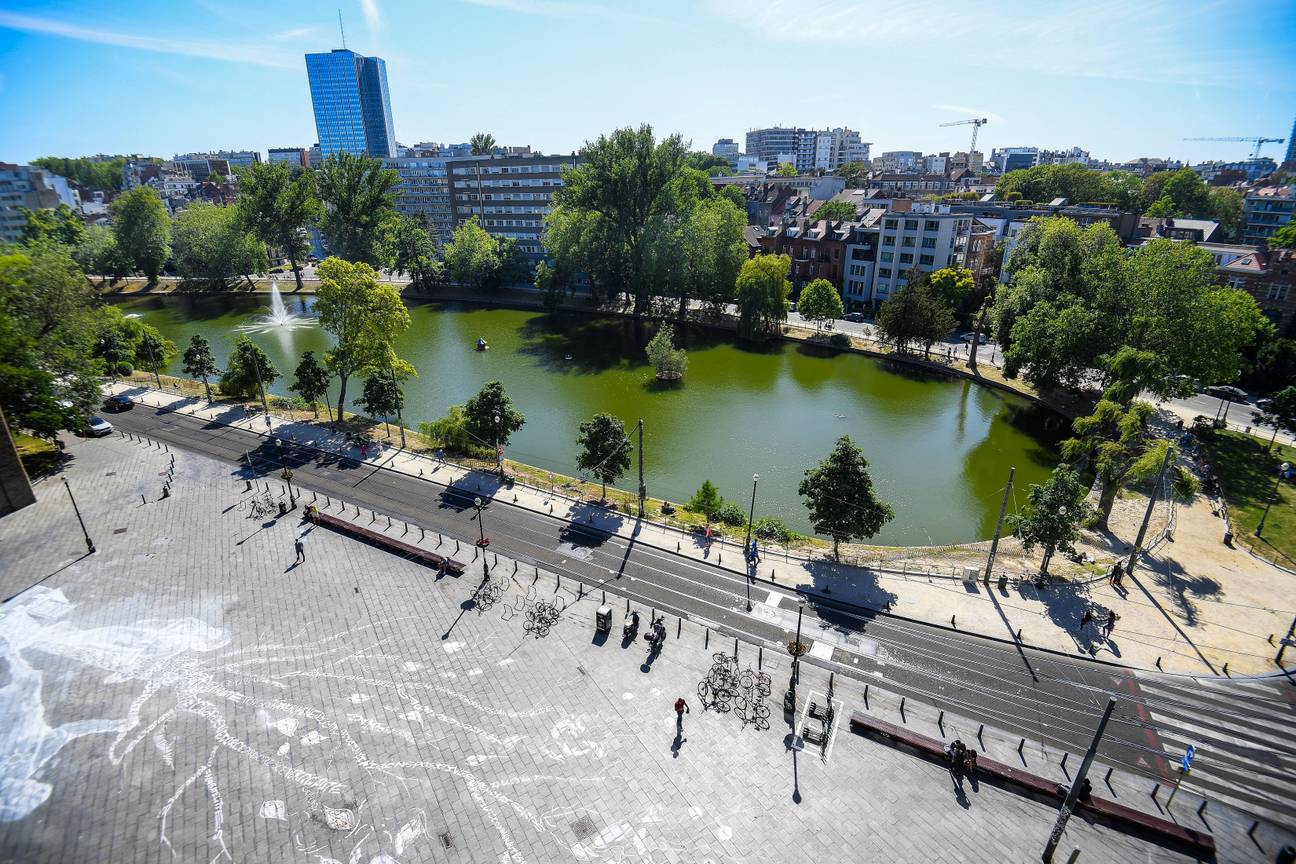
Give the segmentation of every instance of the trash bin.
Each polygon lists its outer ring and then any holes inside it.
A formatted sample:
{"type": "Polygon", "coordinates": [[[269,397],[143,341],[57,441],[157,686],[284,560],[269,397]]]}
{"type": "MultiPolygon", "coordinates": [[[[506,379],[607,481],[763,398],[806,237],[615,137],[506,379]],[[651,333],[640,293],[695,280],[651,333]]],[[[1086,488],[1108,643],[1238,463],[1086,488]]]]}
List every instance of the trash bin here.
{"type": "Polygon", "coordinates": [[[596,611],[596,632],[601,633],[608,633],[611,627],[612,613],[612,608],[608,605],[601,605],[596,611]]]}

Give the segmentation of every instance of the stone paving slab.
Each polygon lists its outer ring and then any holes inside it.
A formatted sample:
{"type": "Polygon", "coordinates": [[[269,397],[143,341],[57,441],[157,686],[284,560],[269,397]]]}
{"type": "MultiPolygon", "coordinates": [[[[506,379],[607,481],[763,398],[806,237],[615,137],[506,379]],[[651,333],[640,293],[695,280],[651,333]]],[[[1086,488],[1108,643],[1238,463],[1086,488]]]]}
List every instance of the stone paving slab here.
{"type": "MultiPolygon", "coordinates": [[[[1055,810],[986,785],[956,791],[944,769],[861,737],[838,733],[827,760],[809,750],[794,754],[779,710],[765,731],[699,705],[695,692],[722,640],[695,623],[677,624],[662,656],[649,666],[642,644],[592,638],[592,598],[578,599],[543,573],[514,577],[505,558],[494,566],[493,579],[508,587],[489,609],[472,603],[476,580],[451,579],[321,529],[306,533],[306,562],[293,566],[293,540],[304,529],[296,518],[249,520],[228,465],[177,453],[173,496],[157,500],[158,473],[169,467],[171,455],[118,439],[74,442],[68,475],[100,551],[88,558],[59,483],[39,483],[38,504],[0,522],[0,578],[6,597],[36,582],[0,608],[0,861],[298,861],[363,864],[421,861],[735,861],[840,860],[1035,861],[1055,810]],[[571,605],[544,639],[523,631],[527,609],[560,596],[571,605]],[[692,703],[678,741],[671,704],[679,694],[692,703]]],[[[1179,861],[1172,852],[1073,819],[1062,850],[1080,849],[1080,861],[1179,861]]],[[[1262,860],[1236,821],[1212,815],[1224,860],[1262,860]]],[[[764,650],[761,662],[781,689],[788,664],[764,650]]],[[[839,684],[838,697],[853,711],[865,701],[857,685],[839,684]]],[[[1280,836],[1264,825],[1256,835],[1270,855],[1280,836]]],[[[825,675],[811,669],[802,687],[824,692],[825,675]]],[[[911,722],[931,724],[929,711],[909,703],[911,722]]],[[[752,664],[757,647],[739,645],[742,665],[752,664]]],[[[963,720],[944,716],[944,726],[968,729],[963,720]]],[[[874,696],[869,710],[895,711],[874,696]]]]}
{"type": "MultiPolygon", "coordinates": [[[[1131,667],[1220,676],[1227,661],[1233,674],[1265,674],[1275,672],[1270,634],[1284,632],[1294,613],[1264,573],[1284,580],[1286,575],[1240,553],[1209,575],[1189,576],[1181,562],[1186,546],[1199,545],[1196,535],[1209,531],[1208,504],[1204,500],[1180,509],[1182,524],[1180,542],[1162,544],[1146,566],[1119,591],[1099,579],[1092,585],[1037,588],[1027,581],[1005,589],[991,584],[884,571],[766,554],[757,575],[768,583],[815,594],[830,592],[837,599],[923,621],[1068,654],[1103,659],[1131,667]],[[1108,609],[1121,616],[1115,633],[1105,634],[1102,627],[1108,609]],[[1086,609],[1096,615],[1093,624],[1082,623],[1086,609]],[[1215,576],[1221,572],[1229,578],[1227,586],[1215,576]]],[[[321,426],[270,418],[277,435],[382,468],[428,478],[543,513],[578,521],[591,518],[588,505],[519,484],[500,492],[494,477],[408,451],[376,446],[365,457],[344,438],[321,426]]],[[[740,548],[731,543],[702,544],[695,537],[649,522],[607,519],[606,529],[641,542],[743,573],[740,548]]],[[[264,435],[265,416],[140,387],[116,384],[113,392],[126,392],[145,404],[202,416],[264,435]]]]}

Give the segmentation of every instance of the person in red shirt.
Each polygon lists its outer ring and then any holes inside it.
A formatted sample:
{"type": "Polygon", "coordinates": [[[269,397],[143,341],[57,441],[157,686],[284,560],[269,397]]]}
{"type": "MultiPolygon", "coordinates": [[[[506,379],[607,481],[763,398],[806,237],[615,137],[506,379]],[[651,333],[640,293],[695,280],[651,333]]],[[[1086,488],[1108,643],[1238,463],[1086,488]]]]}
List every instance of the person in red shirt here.
{"type": "Polygon", "coordinates": [[[691,711],[685,699],[682,696],[675,701],[675,709],[677,716],[677,735],[682,735],[683,727],[683,716],[691,711]]]}

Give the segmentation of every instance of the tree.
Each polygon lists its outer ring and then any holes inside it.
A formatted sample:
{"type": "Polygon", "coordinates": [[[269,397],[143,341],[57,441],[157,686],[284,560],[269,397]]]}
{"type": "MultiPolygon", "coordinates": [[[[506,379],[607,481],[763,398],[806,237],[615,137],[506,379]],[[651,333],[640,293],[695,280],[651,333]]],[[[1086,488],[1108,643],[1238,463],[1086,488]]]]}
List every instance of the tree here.
{"type": "Polygon", "coordinates": [[[118,250],[131,267],[144,273],[150,283],[155,283],[170,254],[171,226],[164,204],[152,187],[140,186],[123,193],[114,199],[109,209],[118,250]]]}
{"type": "Polygon", "coordinates": [[[269,266],[264,243],[247,231],[237,209],[232,206],[219,206],[197,201],[176,215],[173,232],[173,245],[176,271],[186,280],[204,281],[213,288],[220,289],[228,287],[230,280],[242,276],[250,282],[249,273],[265,273],[269,266]]]}
{"type": "Polygon", "coordinates": [[[385,370],[374,370],[365,379],[361,398],[356,400],[356,404],[362,407],[366,414],[371,417],[383,417],[386,435],[390,438],[389,417],[401,410],[404,405],[403,394],[395,378],[385,370]]]}
{"type": "Polygon", "coordinates": [[[818,330],[825,321],[840,318],[844,313],[844,307],[840,295],[828,279],[818,278],[809,283],[802,291],[798,300],[798,312],[804,318],[813,322],[818,330]]]}
{"type": "Polygon", "coordinates": [[[454,229],[451,241],[446,245],[444,252],[447,274],[451,280],[476,292],[495,287],[501,266],[498,242],[485,229],[481,228],[475,215],[454,229]]]}
{"type": "Polygon", "coordinates": [[[787,298],[792,286],[787,278],[791,262],[788,255],[760,255],[743,262],[736,282],[739,317],[739,332],[749,338],[764,338],[777,332],[787,315],[787,298]]]}
{"type": "Polygon", "coordinates": [[[464,407],[465,428],[479,446],[498,447],[497,458],[501,474],[503,470],[502,448],[506,447],[512,434],[520,429],[525,423],[525,417],[515,409],[501,382],[491,380],[479,392],[468,400],[464,407]]]}
{"type": "Polygon", "coordinates": [[[303,172],[294,178],[288,164],[280,162],[264,163],[255,162],[240,173],[237,207],[242,224],[261,242],[277,249],[288,261],[295,276],[298,292],[303,289],[300,262],[307,257],[310,248],[307,228],[321,216],[322,208],[316,195],[314,174],[303,172]]]}
{"type": "Polygon", "coordinates": [[[780,177],[793,177],[797,176],[797,170],[794,164],[785,162],[781,162],[774,172],[774,175],[780,177]]]}
{"type": "Polygon", "coordinates": [[[668,324],[663,324],[645,348],[649,362],[653,366],[657,379],[672,380],[681,378],[687,368],[688,359],[685,350],[675,348],[673,340],[674,328],[668,324]]]}
{"type": "Polygon", "coordinates": [[[1137,176],[1127,172],[1102,172],[1077,164],[1054,165],[1050,164],[1006,172],[996,185],[996,193],[1002,197],[1015,192],[1027,201],[1046,202],[1063,196],[1075,204],[1094,203],[1115,203],[1124,208],[1135,203],[1141,182],[1137,176]]]}
{"type": "Polygon", "coordinates": [[[317,289],[315,309],[322,327],[334,335],[334,345],[324,358],[330,373],[339,377],[338,410],[333,422],[343,420],[348,378],[368,368],[392,368],[399,374],[410,374],[414,369],[394,356],[391,343],[410,326],[409,314],[394,285],[377,283],[375,270],[367,264],[328,257],[317,269],[320,281],[317,289]]]}
{"type": "Polygon", "coordinates": [[[1188,166],[1173,172],[1158,172],[1151,175],[1144,181],[1141,197],[1142,207],[1147,215],[1180,215],[1209,217],[1211,213],[1211,201],[1208,188],[1199,175],[1188,166]],[[1158,212],[1153,212],[1153,205],[1158,205],[1158,212]],[[1163,198],[1168,199],[1163,205],[1159,203],[1163,198]],[[1169,214],[1163,210],[1173,210],[1169,214]]]}
{"type": "Polygon", "coordinates": [[[431,423],[421,423],[419,427],[420,434],[430,442],[434,443],[448,451],[466,455],[470,455],[481,450],[480,445],[474,443],[466,428],[466,419],[463,406],[453,405],[448,408],[446,416],[431,423]]]}
{"type": "Polygon", "coordinates": [[[78,244],[72,250],[72,256],[76,262],[87,275],[92,274],[111,278],[115,280],[126,275],[130,268],[117,246],[114,231],[102,225],[91,225],[86,227],[78,244]]]}
{"type": "Polygon", "coordinates": [[[971,270],[957,267],[947,267],[932,272],[924,277],[927,285],[933,295],[941,300],[953,310],[958,310],[964,302],[976,290],[976,282],[971,270]]]}
{"type": "Polygon", "coordinates": [[[435,230],[426,214],[420,213],[417,217],[398,213],[384,223],[381,241],[383,262],[399,275],[408,272],[417,277],[419,270],[436,257],[435,230]]]}
{"type": "Polygon", "coordinates": [[[689,167],[713,176],[726,176],[733,173],[729,165],[729,160],[725,157],[699,151],[688,153],[685,159],[685,164],[689,167]]]}
{"type": "Polygon", "coordinates": [[[325,366],[318,361],[313,351],[305,351],[295,371],[295,380],[289,389],[299,395],[311,405],[315,418],[318,419],[318,403],[323,398],[332,421],[331,407],[326,399],[328,386],[331,378],[325,366]]]}
{"type": "Polygon", "coordinates": [[[746,219],[747,209],[747,199],[745,193],[737,185],[727,184],[720,191],[719,196],[730,201],[744,218],[744,224],[746,219]]]}
{"type": "Polygon", "coordinates": [[[236,342],[227,360],[226,367],[220,378],[219,385],[223,393],[250,398],[256,398],[264,395],[269,386],[279,377],[278,371],[264,351],[247,336],[240,336],[236,342]]]}
{"type": "Polygon", "coordinates": [[[1296,436],[1296,385],[1289,385],[1272,397],[1272,401],[1269,407],[1261,412],[1258,418],[1260,423],[1273,427],[1274,431],[1267,448],[1272,449],[1279,429],[1296,436]]]}
{"type": "Polygon", "coordinates": [[[333,255],[346,260],[376,266],[382,261],[379,248],[382,226],[393,215],[394,189],[400,178],[396,171],[383,168],[381,160],[369,156],[335,153],[327,158],[316,174],[318,194],[325,208],[321,226],[333,255]]]}
{"type": "Polygon", "coordinates": [[[656,142],[651,126],[643,125],[637,129],[623,128],[582,147],[583,163],[564,171],[563,184],[554,194],[554,207],[544,241],[552,257],[571,272],[588,272],[599,284],[623,288],[633,296],[635,315],[641,315],[649,306],[650,286],[644,276],[645,266],[642,242],[651,222],[669,214],[677,201],[672,185],[684,169],[685,145],[678,134],[656,142]]]}
{"type": "Polygon", "coordinates": [[[1150,205],[1145,212],[1145,215],[1154,218],[1174,218],[1184,215],[1183,211],[1176,206],[1172,198],[1168,195],[1163,195],[1150,205]]]}
{"type": "Polygon", "coordinates": [[[209,381],[211,376],[217,374],[219,370],[216,365],[209,343],[202,334],[194,334],[189,345],[184,352],[182,370],[186,376],[200,379],[203,383],[207,401],[211,403],[212,399],[209,381]]]}
{"type": "Polygon", "coordinates": [[[76,158],[45,156],[32,160],[32,164],[96,190],[111,191],[121,190],[122,184],[122,171],[127,161],[127,157],[118,155],[108,158],[97,157],[93,158],[86,157],[76,158]]]}
{"type": "Polygon", "coordinates": [[[602,482],[601,498],[606,500],[606,485],[620,478],[630,466],[631,443],[622,421],[610,414],[600,413],[580,424],[577,442],[581,449],[577,462],[578,469],[590,473],[602,482]]]}
{"type": "Polygon", "coordinates": [[[724,505],[724,500],[719,494],[713,483],[707,478],[692,497],[686,506],[691,511],[701,513],[709,520],[713,519],[724,505]]]}
{"type": "Polygon", "coordinates": [[[693,198],[689,189],[670,206],[677,215],[653,220],[644,239],[645,259],[645,278],[653,284],[656,293],[677,298],[677,316],[683,320],[692,299],[701,301],[711,310],[717,312],[733,299],[735,281],[747,254],[744,237],[745,211],[735,207],[727,197],[693,198]]]}
{"type": "Polygon", "coordinates": [[[1269,246],[1276,248],[1296,248],[1296,218],[1279,227],[1269,239],[1269,246]]]}
{"type": "Polygon", "coordinates": [[[550,313],[556,312],[566,295],[567,281],[559,267],[542,260],[537,264],[534,280],[535,287],[541,296],[543,308],[550,313]]]}
{"type": "Polygon", "coordinates": [[[814,220],[839,221],[855,221],[857,217],[857,210],[853,203],[843,200],[829,200],[819,207],[812,215],[814,220]]]}
{"type": "Polygon", "coordinates": [[[1152,437],[1149,430],[1149,421],[1155,414],[1154,407],[1145,402],[1135,402],[1126,407],[1104,398],[1099,401],[1092,414],[1073,421],[1072,428],[1077,436],[1062,442],[1062,455],[1069,463],[1086,462],[1096,475],[1099,485],[1099,499],[1094,527],[1105,529],[1119,491],[1159,474],[1167,448],[1171,448],[1172,486],[1178,497],[1187,499],[1195,492],[1195,480],[1176,463],[1172,442],[1152,437]]]}
{"type": "Polygon", "coordinates": [[[162,337],[156,332],[145,332],[137,345],[134,361],[135,366],[153,373],[160,389],[160,371],[167,369],[177,353],[177,349],[173,342],[162,337]]]}
{"type": "Polygon", "coordinates": [[[1240,192],[1233,188],[1221,187],[1214,187],[1209,189],[1210,215],[1219,222],[1223,231],[1227,238],[1231,239],[1235,238],[1242,223],[1244,201],[1240,192]]]}
{"type": "Polygon", "coordinates": [[[892,508],[876,496],[868,469],[868,461],[847,435],[838,439],[829,455],[816,467],[806,471],[798,490],[806,502],[812,524],[816,532],[832,537],[834,559],[839,559],[839,542],[860,538],[870,538],[895,516],[892,508]]]}
{"type": "Polygon", "coordinates": [[[19,206],[19,210],[25,221],[22,230],[22,244],[29,246],[52,242],[74,247],[80,243],[85,233],[85,226],[77,214],[67,204],[59,204],[56,209],[42,209],[32,210],[19,206]]]}
{"type": "Polygon", "coordinates": [[[871,171],[870,167],[864,163],[856,161],[842,164],[834,173],[840,176],[844,179],[846,188],[857,188],[862,180],[865,180],[871,171]]]}
{"type": "Polygon", "coordinates": [[[1063,463],[1056,467],[1045,484],[1031,484],[1027,502],[1020,513],[1008,515],[1007,524],[1014,535],[1018,537],[1027,553],[1037,546],[1043,547],[1043,556],[1040,568],[1041,574],[1047,574],[1050,561],[1056,551],[1073,552],[1075,540],[1080,536],[1080,526],[1089,515],[1090,509],[1085,503],[1087,491],[1076,472],[1063,463]]]}
{"type": "Polygon", "coordinates": [[[923,346],[925,356],[929,355],[932,344],[947,335],[957,324],[952,310],[944,301],[934,295],[929,285],[923,280],[909,281],[880,306],[877,317],[877,327],[884,340],[893,343],[899,351],[907,351],[911,342],[920,342],[923,346]]]}

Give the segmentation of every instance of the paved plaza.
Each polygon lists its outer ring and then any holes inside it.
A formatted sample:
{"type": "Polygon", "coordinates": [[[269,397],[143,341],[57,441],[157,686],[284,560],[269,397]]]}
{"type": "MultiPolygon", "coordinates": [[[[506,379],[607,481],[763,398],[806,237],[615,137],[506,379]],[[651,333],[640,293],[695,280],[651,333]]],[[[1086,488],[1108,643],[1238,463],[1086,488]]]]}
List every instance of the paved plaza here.
{"type": "MultiPolygon", "coordinates": [[[[847,732],[845,718],[865,707],[931,735],[975,739],[975,726],[837,679],[839,722],[827,748],[796,751],[778,701],[789,670],[776,645],[738,644],[700,621],[669,620],[665,652],[650,664],[642,640],[624,644],[618,629],[626,603],[608,586],[616,629],[606,641],[593,633],[594,610],[604,597],[493,554],[488,592],[469,536],[435,540],[458,543],[469,572],[456,579],[323,529],[303,527],[299,513],[251,518],[245,484],[229,467],[205,458],[113,438],[72,442],[66,473],[98,551],[88,555],[66,491],[58,477],[38,483],[39,503],[0,522],[0,709],[0,862],[255,861],[367,864],[425,861],[535,862],[1036,861],[1057,810],[988,785],[955,787],[942,767],[847,732]],[[771,675],[768,725],[703,708],[696,692],[718,654],[738,652],[740,666],[771,675]],[[543,603],[562,610],[544,636],[523,627],[543,603]],[[678,735],[673,703],[681,695],[691,708],[678,735]],[[294,539],[304,535],[305,562],[295,563],[294,539]]],[[[1289,837],[1264,823],[1248,838],[1248,821],[1188,798],[1174,812],[1184,823],[1214,831],[1222,860],[1268,860],[1289,837]]],[[[1059,861],[1187,861],[1175,853],[1076,818],[1067,831],[1059,861]]],[[[1021,760],[1043,775],[1065,780],[1057,756],[1028,743],[1021,760]]],[[[433,537],[367,512],[358,521],[432,548],[433,537]]],[[[823,698],[828,674],[807,666],[801,693],[823,698]]],[[[998,759],[1018,746],[989,732],[986,750],[998,759]]],[[[1139,794],[1116,776],[1115,787],[1127,804],[1139,794]]]]}

